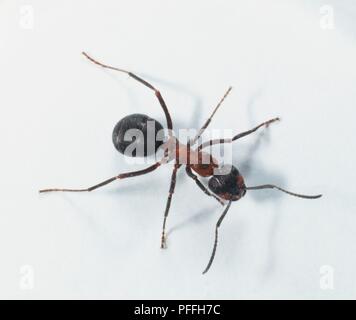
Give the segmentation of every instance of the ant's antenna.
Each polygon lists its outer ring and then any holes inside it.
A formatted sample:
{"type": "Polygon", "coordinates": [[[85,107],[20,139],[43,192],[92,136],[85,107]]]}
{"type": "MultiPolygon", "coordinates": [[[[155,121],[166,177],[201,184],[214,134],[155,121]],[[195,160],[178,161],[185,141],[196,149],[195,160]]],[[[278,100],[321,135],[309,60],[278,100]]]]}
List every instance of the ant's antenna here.
{"type": "Polygon", "coordinates": [[[218,235],[218,228],[219,228],[231,205],[232,200],[230,200],[227,205],[224,211],[218,221],[216,225],[215,234],[215,240],[213,249],[209,262],[207,266],[203,272],[204,275],[210,268],[214,259],[217,247],[218,235]]]}
{"type": "Polygon", "coordinates": [[[291,192],[274,185],[270,184],[266,184],[264,185],[249,187],[248,187],[243,188],[247,190],[251,190],[270,189],[277,189],[292,196],[293,196],[306,199],[316,199],[321,197],[322,195],[323,194],[313,195],[304,195],[291,192]]]}

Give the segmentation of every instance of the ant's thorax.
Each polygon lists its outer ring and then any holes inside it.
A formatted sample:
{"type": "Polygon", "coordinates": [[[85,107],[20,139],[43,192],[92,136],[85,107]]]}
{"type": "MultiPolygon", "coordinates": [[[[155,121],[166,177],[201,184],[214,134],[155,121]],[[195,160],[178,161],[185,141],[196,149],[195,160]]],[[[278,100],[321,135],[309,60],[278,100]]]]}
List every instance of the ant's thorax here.
{"type": "Polygon", "coordinates": [[[188,165],[201,176],[211,176],[214,168],[218,167],[218,163],[216,159],[212,157],[209,153],[193,148],[187,144],[182,143],[175,136],[170,136],[166,142],[162,146],[166,156],[165,157],[167,162],[174,160],[177,160],[178,165],[188,165]]]}

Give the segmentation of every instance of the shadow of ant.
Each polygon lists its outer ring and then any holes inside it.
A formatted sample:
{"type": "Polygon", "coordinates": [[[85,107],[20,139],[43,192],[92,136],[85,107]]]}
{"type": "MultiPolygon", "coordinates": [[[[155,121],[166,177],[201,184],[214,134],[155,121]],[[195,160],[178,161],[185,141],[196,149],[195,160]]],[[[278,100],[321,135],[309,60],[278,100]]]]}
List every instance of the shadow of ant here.
{"type": "MultiPolygon", "coordinates": [[[[271,222],[269,226],[266,244],[268,248],[267,251],[267,256],[263,273],[263,281],[267,281],[269,275],[273,273],[276,258],[275,254],[276,236],[280,223],[280,202],[284,194],[274,190],[262,190],[264,191],[256,192],[251,191],[246,194],[246,196],[250,196],[255,201],[260,202],[273,201],[274,205],[274,211],[271,217],[271,222]]],[[[250,185],[267,183],[271,183],[284,186],[287,182],[283,174],[266,170],[264,166],[261,166],[253,156],[257,151],[263,139],[264,133],[261,133],[255,143],[251,146],[246,154],[248,155],[240,164],[241,173],[246,177],[246,185],[250,185]]]]}
{"type": "MultiPolygon", "coordinates": [[[[236,166],[244,177],[247,186],[251,186],[257,184],[271,183],[284,186],[286,185],[286,179],[284,175],[277,172],[268,170],[257,160],[256,156],[262,144],[267,145],[271,142],[270,137],[270,132],[271,128],[267,128],[260,132],[254,137],[255,141],[251,144],[249,146],[245,152],[241,152],[241,151],[247,147],[243,146],[242,149],[237,143],[233,144],[233,148],[240,148],[241,153],[245,155],[244,159],[236,165],[236,166]]],[[[250,191],[247,194],[252,197],[254,201],[262,202],[269,201],[273,201],[275,204],[275,209],[269,231],[267,244],[269,252],[263,277],[266,280],[269,274],[273,272],[275,257],[275,238],[278,228],[280,219],[278,219],[280,209],[280,201],[284,195],[281,193],[274,190],[262,190],[258,192],[250,191]]],[[[217,210],[221,208],[213,207],[210,209],[201,209],[195,214],[178,225],[170,229],[169,234],[182,228],[192,223],[197,223],[208,216],[215,215],[217,210]]],[[[254,102],[261,94],[257,94],[252,96],[248,104],[248,112],[252,128],[257,122],[253,120],[253,112],[254,102]]]]}
{"type": "MultiPolygon", "coordinates": [[[[255,142],[248,150],[245,154],[247,155],[244,160],[240,164],[241,173],[246,177],[246,184],[250,185],[267,183],[271,183],[283,186],[287,186],[287,180],[284,174],[268,171],[256,158],[256,154],[262,142],[268,145],[271,142],[269,129],[260,132],[255,142]]],[[[266,190],[263,192],[249,192],[253,200],[260,202],[270,201],[273,200],[274,206],[274,212],[271,218],[271,223],[269,227],[267,243],[268,251],[263,274],[263,281],[267,281],[269,275],[273,273],[276,258],[275,254],[276,236],[280,223],[280,201],[284,195],[274,190],[266,190]]],[[[251,126],[255,123],[253,110],[254,110],[256,100],[262,95],[261,90],[259,90],[254,94],[252,95],[247,105],[248,118],[251,126]]]]}
{"type": "Polygon", "coordinates": [[[219,213],[221,209],[215,205],[207,208],[202,208],[196,213],[187,219],[177,224],[169,229],[167,233],[167,237],[171,235],[173,233],[186,227],[192,224],[197,224],[207,219],[207,217],[211,216],[216,214],[217,209],[219,209],[219,213]]]}
{"type": "MultiPolygon", "coordinates": [[[[267,146],[271,143],[270,132],[273,128],[273,125],[272,125],[257,133],[254,143],[250,145],[246,151],[241,153],[246,155],[242,161],[237,166],[241,171],[242,174],[245,178],[246,185],[262,184],[267,183],[272,183],[277,185],[286,186],[286,178],[280,173],[270,171],[265,169],[259,161],[259,164],[256,156],[262,143],[267,146]]],[[[261,88],[251,95],[246,107],[248,116],[249,126],[251,127],[255,126],[258,122],[255,118],[254,113],[256,102],[262,95],[261,88]]],[[[266,190],[258,192],[249,192],[253,199],[260,202],[264,201],[281,199],[280,198],[284,195],[274,190],[266,190]]],[[[235,144],[233,148],[237,147],[235,144]]]]}
{"type": "Polygon", "coordinates": [[[69,206],[73,209],[72,212],[75,212],[77,217],[83,222],[85,222],[90,232],[86,232],[82,237],[90,237],[91,234],[96,236],[96,241],[99,240],[103,242],[106,247],[110,244],[110,249],[117,252],[123,249],[123,248],[127,248],[128,245],[132,245],[131,241],[124,240],[123,239],[124,243],[120,242],[114,240],[116,236],[110,236],[111,233],[108,233],[109,228],[102,224],[98,223],[99,215],[97,215],[97,211],[93,208],[89,209],[90,208],[83,208],[82,206],[78,205],[78,201],[67,195],[64,194],[60,196],[69,204],[69,206]]]}
{"type": "MultiPolygon", "coordinates": [[[[193,106],[192,108],[193,112],[190,117],[190,123],[187,124],[179,121],[173,121],[175,128],[193,128],[200,129],[199,124],[200,116],[202,108],[202,100],[199,96],[186,86],[175,82],[160,78],[154,77],[150,75],[144,73],[138,72],[142,77],[149,81],[153,83],[157,83],[156,88],[161,91],[162,95],[165,96],[164,92],[162,92],[161,85],[165,87],[170,88],[176,91],[186,95],[190,97],[193,101],[193,106]]],[[[130,110],[132,109],[134,113],[140,113],[134,110],[141,110],[141,105],[138,98],[137,99],[137,94],[139,87],[137,89],[130,86],[125,82],[131,78],[128,75],[125,80],[121,74],[116,74],[109,70],[101,69],[101,72],[103,72],[125,89],[123,90],[127,95],[129,102],[130,110]]],[[[157,120],[161,123],[165,123],[165,119],[162,113],[160,116],[157,116],[157,120]]],[[[168,108],[172,111],[175,107],[173,106],[168,108]]],[[[155,99],[154,94],[152,94],[152,99],[155,99]]],[[[147,114],[150,114],[150,110],[147,110],[147,114]]],[[[169,101],[167,106],[170,106],[169,101]]],[[[155,110],[160,110],[160,107],[155,110]]]]}
{"type": "MultiPolygon", "coordinates": [[[[190,117],[190,123],[183,123],[179,121],[174,121],[174,126],[178,129],[194,128],[198,130],[203,123],[199,123],[202,109],[202,98],[186,86],[182,84],[179,84],[175,82],[160,78],[154,77],[148,75],[142,74],[145,78],[153,82],[175,90],[184,94],[188,95],[193,101],[193,112],[190,117]]],[[[171,110],[175,109],[173,105],[170,109],[171,110]]]]}

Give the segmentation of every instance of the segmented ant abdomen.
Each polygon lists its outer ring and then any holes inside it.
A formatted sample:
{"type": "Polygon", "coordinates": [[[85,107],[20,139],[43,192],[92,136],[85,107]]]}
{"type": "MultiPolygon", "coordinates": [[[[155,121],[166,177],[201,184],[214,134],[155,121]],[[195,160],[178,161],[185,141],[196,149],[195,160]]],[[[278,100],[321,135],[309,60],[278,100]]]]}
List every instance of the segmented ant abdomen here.
{"type": "Polygon", "coordinates": [[[118,151],[125,155],[133,157],[145,157],[154,154],[163,143],[163,126],[156,120],[142,114],[132,114],[125,117],[118,122],[114,128],[112,135],[113,144],[118,151]]]}
{"type": "Polygon", "coordinates": [[[243,196],[244,196],[246,192],[245,187],[244,180],[237,168],[231,165],[224,165],[214,171],[214,176],[209,179],[208,186],[211,191],[220,197],[226,200],[230,200],[234,201],[238,200],[243,196]]]}

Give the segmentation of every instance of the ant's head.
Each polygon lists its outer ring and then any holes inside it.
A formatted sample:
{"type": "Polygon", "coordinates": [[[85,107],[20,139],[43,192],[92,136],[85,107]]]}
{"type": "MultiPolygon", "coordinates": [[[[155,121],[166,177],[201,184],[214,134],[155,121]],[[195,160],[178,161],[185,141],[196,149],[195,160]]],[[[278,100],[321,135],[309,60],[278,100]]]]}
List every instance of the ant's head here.
{"type": "Polygon", "coordinates": [[[113,144],[119,152],[125,155],[133,157],[145,157],[156,153],[157,149],[163,144],[163,128],[159,122],[143,114],[132,114],[125,117],[118,122],[114,128],[112,135],[113,144]],[[161,133],[162,137],[160,137],[161,133]]]}
{"type": "Polygon", "coordinates": [[[246,188],[243,177],[240,174],[237,168],[231,165],[223,165],[214,171],[214,175],[209,179],[208,187],[212,192],[221,198],[227,200],[236,201],[245,195],[246,191],[245,187],[246,188]]]}

